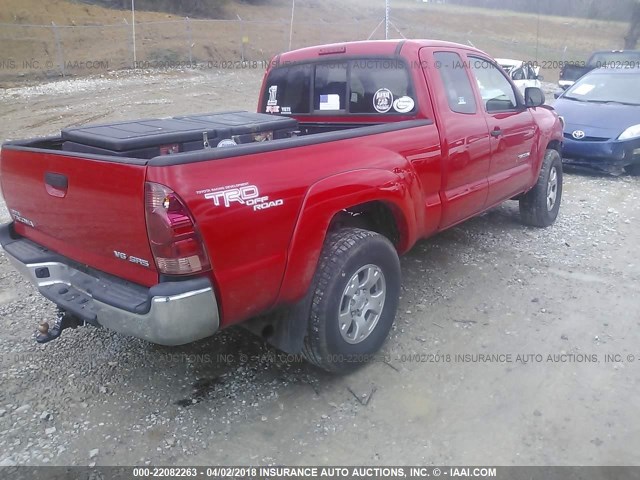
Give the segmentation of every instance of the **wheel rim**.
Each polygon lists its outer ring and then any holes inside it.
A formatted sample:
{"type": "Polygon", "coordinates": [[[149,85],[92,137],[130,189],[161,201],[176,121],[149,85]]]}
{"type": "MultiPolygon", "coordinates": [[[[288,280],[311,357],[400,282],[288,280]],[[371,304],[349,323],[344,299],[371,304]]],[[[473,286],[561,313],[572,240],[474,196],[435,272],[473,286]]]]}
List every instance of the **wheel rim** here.
{"type": "Polygon", "coordinates": [[[348,343],[355,344],[362,342],[373,332],[381,316],[386,296],[386,285],[383,272],[377,265],[369,264],[359,269],[348,282],[343,292],[339,308],[338,326],[343,339],[348,343]]]}
{"type": "Polygon", "coordinates": [[[558,176],[557,169],[554,165],[551,169],[547,186],[547,205],[548,211],[551,211],[554,207],[556,203],[558,191],[558,176]]]}

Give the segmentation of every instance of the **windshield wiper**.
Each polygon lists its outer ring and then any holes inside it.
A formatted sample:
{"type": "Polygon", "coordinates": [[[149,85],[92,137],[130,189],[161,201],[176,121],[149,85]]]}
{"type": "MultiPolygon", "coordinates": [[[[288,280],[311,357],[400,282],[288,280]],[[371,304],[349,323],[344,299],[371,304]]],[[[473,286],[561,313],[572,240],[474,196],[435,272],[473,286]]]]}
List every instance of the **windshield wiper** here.
{"type": "Polygon", "coordinates": [[[580,102],[584,102],[587,101],[576,97],[566,95],[561,97],[562,99],[566,99],[580,102]]]}
{"type": "Polygon", "coordinates": [[[633,106],[640,106],[640,104],[625,102],[609,100],[588,100],[586,101],[590,103],[609,104],[615,104],[633,106]]]}

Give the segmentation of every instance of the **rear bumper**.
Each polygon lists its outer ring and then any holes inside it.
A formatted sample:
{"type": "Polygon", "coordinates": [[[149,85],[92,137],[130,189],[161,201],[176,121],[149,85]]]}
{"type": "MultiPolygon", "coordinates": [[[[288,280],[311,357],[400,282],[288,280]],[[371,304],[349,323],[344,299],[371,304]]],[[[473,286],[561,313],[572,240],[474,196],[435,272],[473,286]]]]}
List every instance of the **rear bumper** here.
{"type": "Polygon", "coordinates": [[[41,294],[66,311],[89,323],[162,345],[181,345],[210,336],[219,329],[219,313],[213,288],[208,278],[199,278],[176,282],[166,282],[147,288],[78,264],[26,239],[15,234],[11,224],[0,225],[0,242],[13,266],[37,287],[41,294]]]}

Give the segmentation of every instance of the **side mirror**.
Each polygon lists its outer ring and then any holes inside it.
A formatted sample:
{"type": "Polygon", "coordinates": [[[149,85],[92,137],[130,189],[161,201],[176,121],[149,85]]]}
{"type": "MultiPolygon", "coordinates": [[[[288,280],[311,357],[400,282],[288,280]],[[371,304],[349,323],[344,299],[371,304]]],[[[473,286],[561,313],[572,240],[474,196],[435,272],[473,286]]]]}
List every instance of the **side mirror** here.
{"type": "Polygon", "coordinates": [[[534,87],[527,87],[524,94],[526,107],[537,107],[543,105],[545,102],[545,97],[543,92],[540,88],[534,87]]]}
{"type": "Polygon", "coordinates": [[[559,90],[561,91],[556,91],[554,94],[554,98],[557,99],[564,93],[564,90],[559,90]]]}
{"type": "Polygon", "coordinates": [[[542,81],[544,80],[544,77],[541,75],[537,75],[536,78],[537,80],[542,81]]]}

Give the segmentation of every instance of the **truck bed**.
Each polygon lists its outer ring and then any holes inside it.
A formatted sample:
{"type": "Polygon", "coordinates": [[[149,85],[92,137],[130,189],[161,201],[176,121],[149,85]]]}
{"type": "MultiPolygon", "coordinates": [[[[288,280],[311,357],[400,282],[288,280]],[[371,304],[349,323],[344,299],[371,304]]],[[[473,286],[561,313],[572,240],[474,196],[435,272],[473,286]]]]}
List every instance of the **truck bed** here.
{"type": "MultiPolygon", "coordinates": [[[[126,149],[126,145],[136,144],[136,138],[130,143],[114,142],[121,150],[104,148],[100,146],[81,149],[75,147],[65,149],[65,143],[69,143],[69,133],[56,136],[10,141],[3,145],[3,150],[29,151],[35,153],[45,153],[135,165],[169,165],[219,159],[324,143],[383,133],[433,123],[427,119],[419,119],[384,123],[340,122],[298,122],[295,135],[280,135],[268,140],[251,140],[246,137],[254,134],[238,134],[246,140],[230,147],[205,147],[202,141],[202,132],[199,132],[198,148],[167,154],[148,155],[149,147],[145,147],[126,149]]],[[[176,135],[172,133],[170,137],[172,143],[188,143],[193,134],[176,135]]],[[[106,138],[92,132],[92,136],[100,137],[99,144],[105,145],[106,138]]],[[[103,128],[118,124],[99,125],[103,128]]]]}
{"type": "MultiPolygon", "coordinates": [[[[371,125],[351,124],[334,125],[335,130],[324,124],[307,123],[301,126],[302,136],[236,145],[231,147],[218,147],[145,158],[65,151],[63,136],[8,142],[3,146],[0,166],[3,192],[17,233],[57,253],[121,278],[149,287],[157,283],[159,279],[147,236],[145,214],[145,182],[156,181],[172,188],[189,204],[194,196],[192,189],[183,191],[184,177],[153,179],[149,172],[152,167],[175,167],[221,160],[226,166],[237,157],[245,172],[257,172],[257,161],[273,172],[281,171],[281,164],[272,160],[281,151],[293,149],[291,155],[300,161],[316,151],[311,145],[331,143],[331,150],[344,151],[353,146],[339,143],[362,137],[400,131],[431,124],[430,120],[423,119],[371,125]],[[251,167],[240,161],[243,157],[250,159],[251,167]]],[[[204,180],[207,187],[214,180],[226,185],[222,172],[212,173],[208,165],[204,172],[191,177],[204,180]]],[[[194,213],[197,220],[201,212],[196,207],[194,213]]],[[[153,168],[155,172],[165,169],[153,168]]]]}

